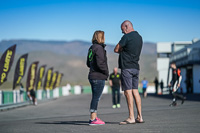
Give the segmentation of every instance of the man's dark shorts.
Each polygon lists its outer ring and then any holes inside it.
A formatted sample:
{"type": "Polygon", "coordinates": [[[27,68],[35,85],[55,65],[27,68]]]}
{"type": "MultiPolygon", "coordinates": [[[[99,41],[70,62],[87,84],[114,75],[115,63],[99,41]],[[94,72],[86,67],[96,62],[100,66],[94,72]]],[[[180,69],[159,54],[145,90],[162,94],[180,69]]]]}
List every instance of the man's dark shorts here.
{"type": "Polygon", "coordinates": [[[139,74],[139,70],[137,69],[122,69],[121,72],[121,76],[122,90],[125,91],[125,90],[138,89],[139,74]]]}
{"type": "Polygon", "coordinates": [[[146,88],[143,88],[143,92],[147,91],[146,90],[146,88]]]}

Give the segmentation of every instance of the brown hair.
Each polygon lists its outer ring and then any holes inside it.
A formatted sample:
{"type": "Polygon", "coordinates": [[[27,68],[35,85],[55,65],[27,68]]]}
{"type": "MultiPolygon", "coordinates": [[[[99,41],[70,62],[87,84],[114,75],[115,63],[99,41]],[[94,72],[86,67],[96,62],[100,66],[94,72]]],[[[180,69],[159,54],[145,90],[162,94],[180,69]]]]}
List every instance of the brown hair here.
{"type": "Polygon", "coordinates": [[[93,35],[92,42],[92,44],[96,44],[94,43],[100,44],[105,42],[104,31],[97,30],[99,31],[95,31],[93,35]]]}

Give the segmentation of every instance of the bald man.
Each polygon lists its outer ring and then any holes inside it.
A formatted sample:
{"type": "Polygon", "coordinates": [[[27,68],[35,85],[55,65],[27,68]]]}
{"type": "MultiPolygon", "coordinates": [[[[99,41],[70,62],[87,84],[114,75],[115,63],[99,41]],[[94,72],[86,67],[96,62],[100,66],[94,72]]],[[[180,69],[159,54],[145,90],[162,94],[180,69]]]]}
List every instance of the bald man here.
{"type": "Polygon", "coordinates": [[[114,52],[119,53],[119,59],[118,64],[119,62],[119,67],[121,70],[121,79],[122,89],[126,98],[129,112],[129,117],[120,123],[122,125],[127,124],[144,123],[144,121],[142,117],[141,100],[138,90],[139,72],[140,68],[138,63],[140,56],[141,51],[143,42],[141,37],[138,32],[134,30],[132,23],[130,21],[126,20],[121,24],[121,28],[122,32],[124,35],[116,46],[114,50],[114,52]],[[137,112],[137,117],[135,118],[134,114],[133,103],[134,99],[136,104],[137,112]]]}

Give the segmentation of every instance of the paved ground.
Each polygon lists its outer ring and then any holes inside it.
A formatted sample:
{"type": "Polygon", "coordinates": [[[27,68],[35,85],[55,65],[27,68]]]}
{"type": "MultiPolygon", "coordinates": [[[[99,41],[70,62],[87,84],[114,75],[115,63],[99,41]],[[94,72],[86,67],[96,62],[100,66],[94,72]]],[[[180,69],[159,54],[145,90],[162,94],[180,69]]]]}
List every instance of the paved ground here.
{"type": "Polygon", "coordinates": [[[128,132],[137,133],[179,133],[200,133],[200,95],[189,95],[187,101],[182,105],[180,105],[180,101],[178,102],[179,106],[175,107],[171,107],[167,106],[172,102],[169,96],[154,96],[152,95],[145,99],[142,98],[143,110],[143,115],[145,122],[144,124],[124,125],[119,125],[119,122],[125,119],[128,115],[127,109],[126,102],[124,97],[122,97],[122,107],[119,109],[112,109],[111,98],[111,94],[103,95],[101,100],[99,104],[99,117],[106,122],[106,125],[100,126],[88,126],[89,114],[89,106],[91,95],[85,95],[62,97],[58,99],[40,103],[38,106],[28,106],[6,111],[0,112],[0,133],[45,133],[43,132],[52,133],[72,132],[79,133],[99,133],[106,132],[119,133],[123,132],[124,133],[128,132]]]}

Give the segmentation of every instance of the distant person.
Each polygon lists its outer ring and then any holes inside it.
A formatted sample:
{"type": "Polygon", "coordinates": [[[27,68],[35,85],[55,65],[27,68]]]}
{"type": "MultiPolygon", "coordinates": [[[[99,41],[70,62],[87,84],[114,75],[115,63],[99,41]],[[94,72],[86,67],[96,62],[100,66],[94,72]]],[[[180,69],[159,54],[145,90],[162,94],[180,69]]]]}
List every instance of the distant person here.
{"type": "Polygon", "coordinates": [[[107,62],[107,57],[105,47],[106,45],[103,43],[105,42],[104,31],[95,31],[94,35],[93,33],[92,43],[93,45],[89,48],[88,52],[87,61],[87,66],[90,68],[88,78],[91,85],[92,91],[92,98],[90,106],[90,110],[91,114],[90,116],[89,125],[104,125],[105,123],[105,122],[98,118],[97,115],[97,111],[98,103],[102,94],[105,83],[105,80],[107,80],[109,74],[107,62]]]}
{"type": "Polygon", "coordinates": [[[161,93],[163,94],[164,83],[162,79],[160,83],[161,93]]]}
{"type": "Polygon", "coordinates": [[[142,123],[144,122],[142,116],[141,103],[141,99],[138,91],[139,71],[139,65],[138,63],[143,43],[142,38],[137,31],[134,30],[133,27],[132,23],[130,21],[126,20],[121,25],[121,29],[124,34],[120,41],[119,42],[116,46],[114,50],[114,52],[119,53],[119,59],[118,64],[119,62],[119,67],[121,70],[121,77],[122,89],[126,98],[129,112],[129,117],[125,120],[119,123],[122,125],[127,124],[129,124],[142,123]],[[133,105],[133,99],[135,99],[135,101],[137,109],[137,113],[138,113],[136,118],[135,120],[133,105]]]}
{"type": "Polygon", "coordinates": [[[83,85],[80,85],[81,90],[81,94],[85,93],[84,92],[84,90],[83,85]]]}
{"type": "Polygon", "coordinates": [[[173,97],[173,101],[171,105],[170,103],[170,106],[176,106],[177,104],[177,98],[181,99],[182,101],[181,105],[182,104],[183,104],[185,99],[186,98],[182,96],[184,95],[178,94],[178,90],[180,87],[180,85],[182,78],[180,69],[177,69],[176,65],[173,61],[173,64],[172,62],[170,66],[172,69],[172,79],[169,85],[169,87],[171,87],[173,97]]]}
{"type": "Polygon", "coordinates": [[[158,85],[159,83],[157,78],[156,76],[154,81],[155,87],[155,93],[157,96],[158,92],[158,85]]]}
{"type": "Polygon", "coordinates": [[[143,89],[143,95],[145,99],[147,96],[147,92],[148,82],[145,77],[142,81],[143,89]]]}
{"type": "Polygon", "coordinates": [[[66,95],[69,95],[71,92],[71,86],[68,82],[65,87],[65,91],[66,95]]]}
{"type": "Polygon", "coordinates": [[[186,77],[186,81],[187,93],[193,93],[193,79],[192,81],[193,78],[191,73],[188,73],[188,76],[186,77]]]}
{"type": "Polygon", "coordinates": [[[20,101],[23,102],[23,100],[24,88],[22,83],[20,83],[20,101]]]}
{"type": "Polygon", "coordinates": [[[121,83],[120,78],[120,74],[118,72],[118,68],[114,68],[113,71],[114,72],[110,74],[109,81],[110,86],[112,90],[112,104],[113,102],[112,108],[117,108],[115,107],[119,108],[121,107],[120,102],[120,85],[121,83]],[[117,96],[116,98],[116,94],[117,92],[117,96]],[[117,102],[116,100],[117,98],[117,102]]]}
{"type": "Polygon", "coordinates": [[[29,100],[34,104],[32,105],[37,105],[37,101],[36,94],[34,90],[35,89],[32,89],[28,91],[27,94],[29,98],[29,100]]]}

